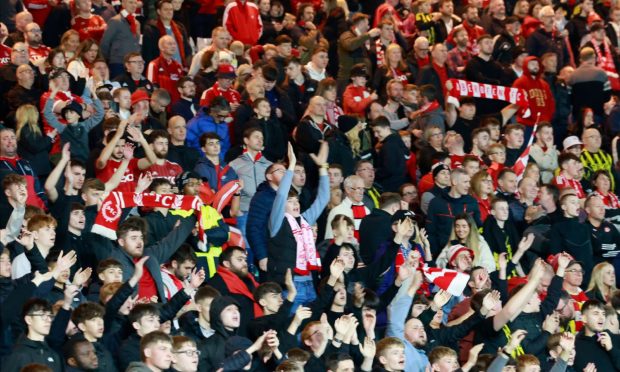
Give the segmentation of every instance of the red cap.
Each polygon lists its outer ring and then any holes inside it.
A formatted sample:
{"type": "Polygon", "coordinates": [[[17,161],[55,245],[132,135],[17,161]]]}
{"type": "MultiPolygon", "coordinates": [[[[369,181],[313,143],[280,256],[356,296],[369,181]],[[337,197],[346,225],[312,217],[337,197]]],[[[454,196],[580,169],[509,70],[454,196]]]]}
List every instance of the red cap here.
{"type": "MultiPolygon", "coordinates": [[[[557,271],[558,266],[559,262],[559,257],[561,253],[559,253],[555,255],[549,255],[547,258],[547,263],[551,265],[554,271],[557,271]]],[[[567,253],[564,253],[570,257],[570,261],[568,265],[567,264],[567,268],[577,263],[580,264],[582,262],[575,260],[573,256],[567,253]]]]}
{"type": "Polygon", "coordinates": [[[233,66],[229,64],[222,64],[218,66],[218,69],[216,75],[217,78],[228,78],[232,79],[236,78],[236,75],[235,70],[233,66]]]}
{"type": "Polygon", "coordinates": [[[142,101],[146,101],[150,100],[150,98],[148,94],[145,90],[141,89],[137,89],[131,96],[131,106],[132,106],[142,101]]]}

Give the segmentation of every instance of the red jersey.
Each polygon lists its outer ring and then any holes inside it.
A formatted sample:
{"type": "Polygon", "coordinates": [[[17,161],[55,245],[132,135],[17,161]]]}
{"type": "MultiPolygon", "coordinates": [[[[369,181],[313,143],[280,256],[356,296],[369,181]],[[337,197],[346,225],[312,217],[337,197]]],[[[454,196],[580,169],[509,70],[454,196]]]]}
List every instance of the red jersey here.
{"type": "MultiPolygon", "coordinates": [[[[138,165],[138,159],[134,158],[130,161],[119,185],[115,191],[126,192],[133,192],[135,189],[135,185],[137,181],[137,176],[140,172],[138,165]]],[[[103,169],[97,170],[97,177],[104,183],[108,181],[119,167],[122,161],[110,158],[103,169]]]]}
{"type": "Polygon", "coordinates": [[[173,59],[167,61],[161,56],[149,63],[147,73],[147,79],[153,83],[166,90],[171,94],[171,104],[175,103],[180,99],[180,95],[177,89],[177,83],[185,74],[181,65],[173,59]]]}
{"type": "Polygon", "coordinates": [[[222,96],[226,98],[229,103],[240,103],[241,99],[240,93],[232,88],[224,91],[219,88],[219,84],[217,81],[212,87],[204,91],[201,97],[200,106],[209,106],[212,101],[215,97],[222,96]]]}
{"type": "Polygon", "coordinates": [[[151,173],[153,179],[158,178],[164,178],[171,182],[173,185],[176,184],[176,177],[184,172],[182,168],[179,164],[166,160],[163,165],[153,164],[149,168],[145,170],[151,173]]]}
{"type": "Polygon", "coordinates": [[[51,7],[49,1],[50,0],[24,0],[23,3],[26,9],[32,14],[33,20],[36,24],[37,23],[42,29],[48,16],[51,11],[51,7]]]}
{"type": "Polygon", "coordinates": [[[93,15],[89,18],[84,18],[78,15],[73,18],[72,23],[73,23],[72,28],[79,33],[80,41],[83,41],[89,38],[93,39],[99,43],[107,26],[106,22],[101,16],[97,15],[93,15]]]}
{"type": "Polygon", "coordinates": [[[586,197],[586,195],[582,187],[580,181],[567,178],[561,173],[553,179],[553,183],[561,189],[570,188],[574,189],[579,199],[582,199],[586,197]]]}
{"type": "Polygon", "coordinates": [[[48,56],[51,50],[50,48],[44,45],[40,45],[39,47],[35,47],[28,45],[28,52],[30,61],[36,61],[40,59],[46,59],[48,56]]]}
{"type": "MultiPolygon", "coordinates": [[[[140,279],[138,285],[138,298],[142,299],[144,298],[149,300],[154,296],[158,296],[157,287],[153,277],[148,268],[142,272],[143,274],[140,279]]],[[[134,258],[134,263],[138,262],[140,258],[134,258]]]]}
{"type": "Polygon", "coordinates": [[[10,57],[12,49],[4,44],[0,44],[0,66],[8,65],[10,62],[10,57]]]}

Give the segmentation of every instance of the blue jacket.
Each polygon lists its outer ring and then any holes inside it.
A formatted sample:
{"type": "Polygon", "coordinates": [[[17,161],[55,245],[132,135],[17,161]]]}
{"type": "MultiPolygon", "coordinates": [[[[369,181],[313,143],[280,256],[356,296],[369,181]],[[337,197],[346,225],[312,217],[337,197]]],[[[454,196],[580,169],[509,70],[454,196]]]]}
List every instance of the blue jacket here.
{"type": "Polygon", "coordinates": [[[195,172],[208,181],[209,185],[213,191],[217,192],[220,188],[220,187],[233,180],[239,179],[236,172],[228,165],[220,161],[220,172],[219,176],[213,163],[207,157],[202,157],[197,163],[194,169],[195,172]]]}
{"type": "Polygon", "coordinates": [[[207,132],[215,132],[221,139],[221,150],[220,157],[224,160],[224,156],[230,147],[229,126],[225,123],[215,123],[213,118],[207,114],[204,110],[200,110],[187,124],[187,129],[186,144],[191,147],[197,149],[204,157],[204,155],[199,142],[201,135],[207,132]]]}
{"type": "Polygon", "coordinates": [[[267,248],[269,239],[267,222],[269,220],[273,204],[276,197],[276,191],[269,185],[268,181],[263,181],[257,188],[256,192],[252,198],[249,207],[246,228],[246,238],[250,247],[253,251],[257,261],[267,257],[267,248]]]}

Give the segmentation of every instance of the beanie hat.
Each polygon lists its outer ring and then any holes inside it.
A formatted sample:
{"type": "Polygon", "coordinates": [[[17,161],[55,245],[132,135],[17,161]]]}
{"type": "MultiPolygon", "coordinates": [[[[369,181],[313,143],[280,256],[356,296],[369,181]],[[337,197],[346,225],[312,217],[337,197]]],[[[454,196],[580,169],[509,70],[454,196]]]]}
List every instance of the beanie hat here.
{"type": "Polygon", "coordinates": [[[344,133],[346,133],[353,129],[358,123],[358,119],[356,117],[348,115],[340,115],[337,120],[338,120],[338,128],[344,133]]]}

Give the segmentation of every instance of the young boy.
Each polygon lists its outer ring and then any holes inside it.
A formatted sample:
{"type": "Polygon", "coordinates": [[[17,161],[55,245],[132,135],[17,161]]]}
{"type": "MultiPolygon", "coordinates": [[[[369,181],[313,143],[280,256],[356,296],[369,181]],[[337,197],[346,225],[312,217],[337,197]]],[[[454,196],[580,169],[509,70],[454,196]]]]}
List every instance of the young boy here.
{"type": "Polygon", "coordinates": [[[198,353],[196,342],[188,337],[182,336],[172,336],[173,346],[173,359],[171,369],[172,371],[185,372],[196,372],[198,368],[199,352],[198,353]]]}
{"type": "Polygon", "coordinates": [[[379,371],[390,371],[388,372],[404,371],[406,363],[405,356],[405,345],[401,340],[395,337],[386,337],[378,342],[376,346],[376,355],[380,365],[374,370],[379,371]]]}
{"type": "Polygon", "coordinates": [[[431,367],[431,372],[451,372],[455,371],[459,368],[459,364],[457,354],[453,349],[446,347],[442,346],[438,346],[431,351],[429,355],[429,360],[431,367]]]}
{"type": "Polygon", "coordinates": [[[129,89],[125,87],[117,89],[113,92],[113,100],[115,104],[116,110],[120,119],[123,120],[127,120],[131,115],[131,93],[129,89]]]}
{"type": "Polygon", "coordinates": [[[290,270],[285,277],[285,282],[287,290],[286,299],[283,300],[283,291],[281,286],[274,282],[266,282],[261,284],[255,289],[253,294],[255,300],[260,306],[263,311],[263,316],[255,318],[249,323],[248,330],[249,338],[255,339],[261,336],[265,331],[272,330],[280,331],[284,332],[288,326],[289,315],[297,293],[291,277],[290,270]]]}
{"type": "Polygon", "coordinates": [[[104,307],[96,303],[90,302],[85,302],[77,307],[73,312],[71,317],[73,322],[83,334],[84,338],[94,346],[97,357],[100,370],[112,372],[116,371],[116,369],[112,355],[104,344],[99,341],[103,336],[104,330],[104,317],[105,311],[104,307]]]}
{"type": "Polygon", "coordinates": [[[128,372],[139,372],[147,369],[154,372],[166,371],[170,368],[173,358],[173,343],[171,337],[160,331],[154,331],[146,334],[140,343],[140,353],[142,362],[133,361],[126,370],[128,372]]]}
{"type": "Polygon", "coordinates": [[[211,286],[205,285],[198,290],[194,297],[194,302],[197,308],[197,312],[189,312],[181,316],[179,320],[180,327],[187,336],[192,338],[195,342],[200,342],[204,341],[213,335],[215,332],[211,325],[210,314],[210,307],[214,299],[221,296],[219,292],[211,286]]]}

